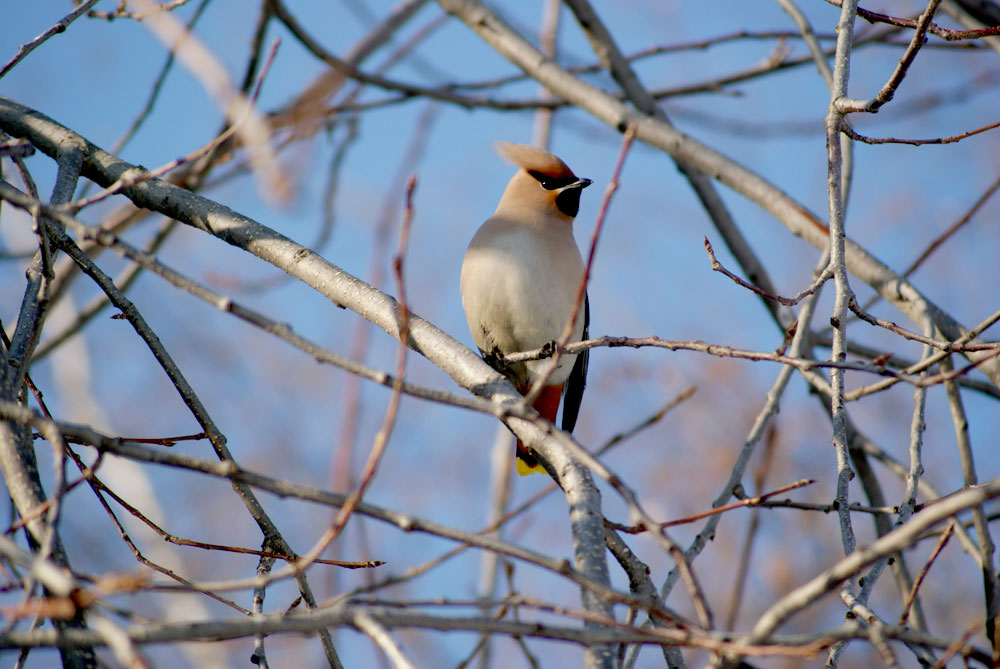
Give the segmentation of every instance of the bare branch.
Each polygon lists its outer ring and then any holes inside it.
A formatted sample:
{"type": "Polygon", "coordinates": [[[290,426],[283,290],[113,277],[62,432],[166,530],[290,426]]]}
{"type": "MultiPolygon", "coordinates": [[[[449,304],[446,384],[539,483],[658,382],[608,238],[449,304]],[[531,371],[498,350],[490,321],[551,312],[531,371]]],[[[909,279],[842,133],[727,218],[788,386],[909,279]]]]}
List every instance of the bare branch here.
{"type": "Polygon", "coordinates": [[[17,53],[0,69],[0,79],[9,72],[14,66],[35,49],[54,35],[65,32],[69,25],[96,4],[98,0],[87,0],[79,5],[62,19],[32,40],[20,46],[17,53]]]}

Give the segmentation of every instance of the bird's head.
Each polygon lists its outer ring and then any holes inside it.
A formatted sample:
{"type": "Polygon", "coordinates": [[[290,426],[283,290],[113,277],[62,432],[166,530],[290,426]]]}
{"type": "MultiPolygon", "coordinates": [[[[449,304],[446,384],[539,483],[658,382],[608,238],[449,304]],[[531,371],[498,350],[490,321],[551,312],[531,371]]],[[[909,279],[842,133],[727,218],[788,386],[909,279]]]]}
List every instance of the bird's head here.
{"type": "Polygon", "coordinates": [[[591,180],[578,178],[561,159],[549,152],[532,146],[497,141],[496,148],[499,155],[520,168],[511,179],[501,199],[497,211],[510,210],[533,216],[553,216],[571,222],[578,212],[581,190],[591,184],[591,180]]]}

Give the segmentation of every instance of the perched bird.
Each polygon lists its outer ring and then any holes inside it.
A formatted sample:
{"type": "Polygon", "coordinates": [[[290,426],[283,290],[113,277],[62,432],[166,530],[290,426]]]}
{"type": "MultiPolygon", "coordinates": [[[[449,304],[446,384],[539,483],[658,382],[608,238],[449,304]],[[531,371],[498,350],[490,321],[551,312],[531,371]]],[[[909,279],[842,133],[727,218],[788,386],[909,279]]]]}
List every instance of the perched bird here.
{"type": "MultiPolygon", "coordinates": [[[[581,190],[591,184],[591,180],[578,178],[561,159],[543,149],[498,141],[497,153],[520,168],[510,180],[493,215],[483,223],[472,239],[463,262],[460,281],[462,301],[471,333],[484,358],[511,381],[520,393],[525,395],[551,362],[545,359],[506,365],[504,355],[537,349],[560,338],[567,324],[586,270],[573,235],[572,223],[578,212],[581,190]]],[[[547,420],[555,422],[560,401],[565,391],[562,428],[572,432],[577,419],[585,385],[588,351],[575,355],[563,355],[532,406],[547,420]]],[[[520,475],[544,471],[536,457],[517,440],[517,470],[520,475]]],[[[570,343],[588,337],[589,302],[578,309],[570,343]]]]}

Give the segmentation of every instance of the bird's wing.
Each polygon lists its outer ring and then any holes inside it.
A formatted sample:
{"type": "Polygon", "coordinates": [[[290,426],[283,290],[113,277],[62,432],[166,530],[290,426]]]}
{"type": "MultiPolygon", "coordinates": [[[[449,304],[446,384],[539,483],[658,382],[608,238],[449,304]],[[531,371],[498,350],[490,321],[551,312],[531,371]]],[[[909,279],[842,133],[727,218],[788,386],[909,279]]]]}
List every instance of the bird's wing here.
{"type": "MultiPolygon", "coordinates": [[[[579,413],[586,382],[589,358],[589,349],[578,354],[574,366],[566,383],[562,422],[562,428],[570,433],[574,429],[579,413]]],[[[583,335],[583,339],[589,339],[589,296],[586,296],[583,335]]]]}

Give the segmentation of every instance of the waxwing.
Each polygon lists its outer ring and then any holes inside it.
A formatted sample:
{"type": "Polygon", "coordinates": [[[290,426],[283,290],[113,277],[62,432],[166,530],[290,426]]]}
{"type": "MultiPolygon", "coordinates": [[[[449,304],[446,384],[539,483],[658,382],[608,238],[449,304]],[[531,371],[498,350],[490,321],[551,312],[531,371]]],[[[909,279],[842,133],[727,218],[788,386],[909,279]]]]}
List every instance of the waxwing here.
{"type": "MultiPolygon", "coordinates": [[[[578,178],[561,159],[543,149],[498,141],[497,153],[520,168],[509,181],[494,214],[482,224],[472,239],[462,264],[460,285],[463,305],[472,336],[485,359],[512,382],[519,392],[525,395],[551,362],[545,359],[507,365],[502,358],[513,353],[538,349],[560,338],[568,321],[584,277],[585,267],[573,235],[572,223],[578,212],[581,192],[592,181],[578,178]]],[[[563,355],[532,407],[554,424],[560,401],[565,396],[561,428],[572,432],[578,416],[587,374],[588,351],[575,355],[563,355]]],[[[517,470],[520,475],[544,471],[534,453],[517,441],[517,470]]],[[[578,311],[570,343],[587,338],[589,321],[588,301],[578,311]]]]}

